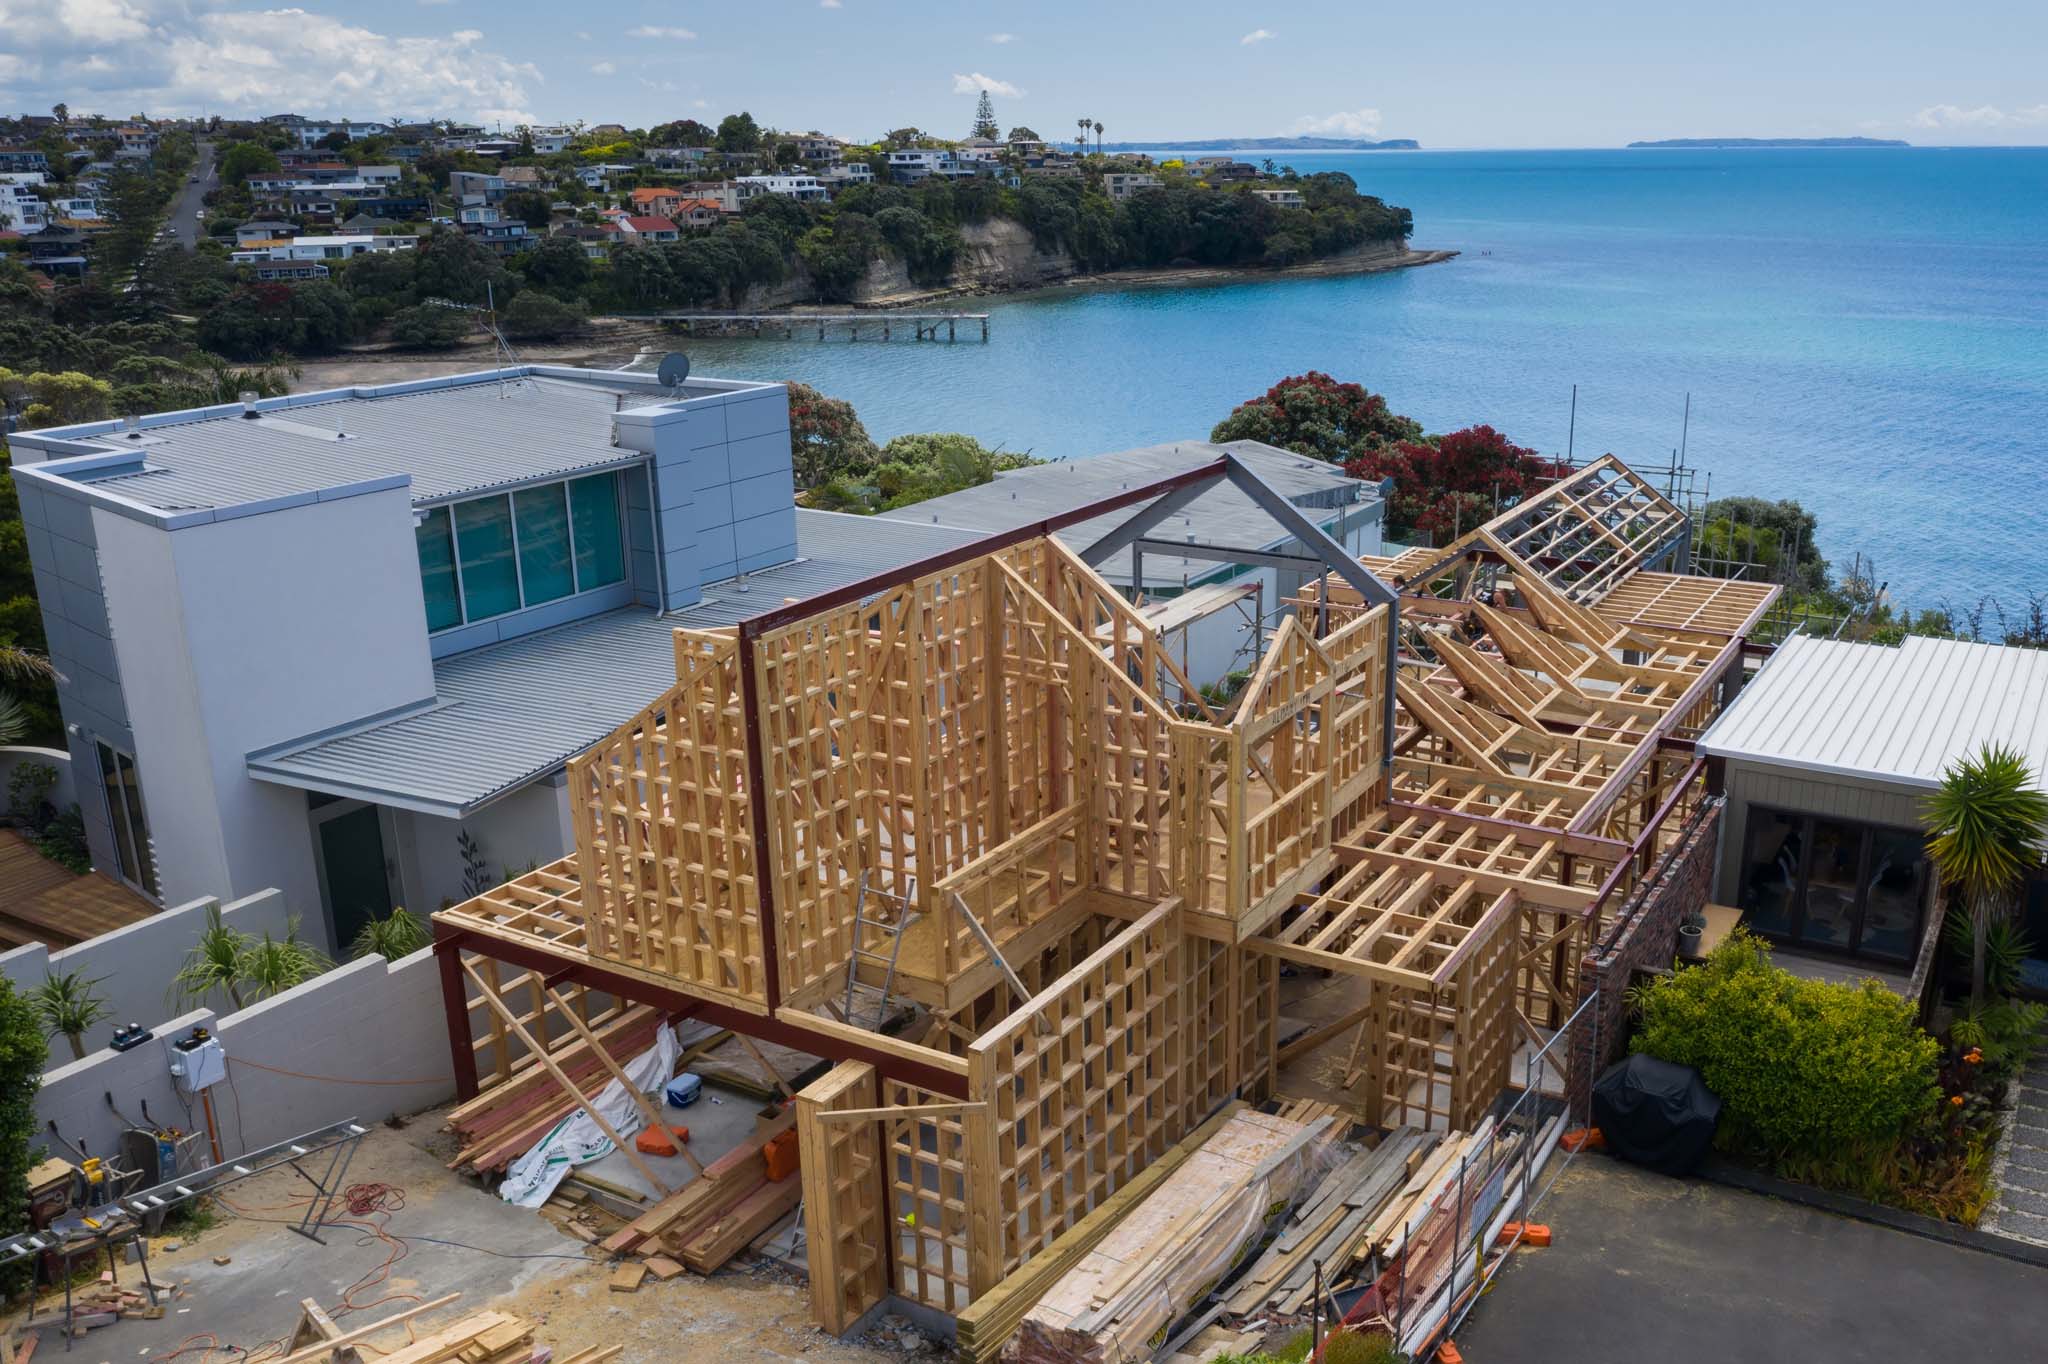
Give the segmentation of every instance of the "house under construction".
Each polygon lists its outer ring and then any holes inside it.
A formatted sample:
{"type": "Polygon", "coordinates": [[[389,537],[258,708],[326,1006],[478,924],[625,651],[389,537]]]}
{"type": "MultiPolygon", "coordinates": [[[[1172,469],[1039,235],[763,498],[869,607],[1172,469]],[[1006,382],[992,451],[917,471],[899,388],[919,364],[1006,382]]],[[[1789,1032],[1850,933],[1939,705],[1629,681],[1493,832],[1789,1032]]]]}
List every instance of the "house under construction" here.
{"type": "Polygon", "coordinates": [[[1352,1098],[1367,1122],[1456,1128],[1476,1121],[1509,1082],[1516,1050],[1558,1028],[1577,1003],[1582,959],[1707,786],[1691,745],[1739,680],[1745,637],[1779,589],[1678,573],[1690,531],[1680,510],[1610,456],[1441,549],[1354,559],[1229,454],[1212,465],[715,631],[676,630],[674,686],[568,767],[577,851],[434,917],[461,1095],[514,1073],[507,1018],[550,1036],[586,1035],[569,1011],[598,995],[707,1021],[837,1062],[797,1098],[806,1239],[816,1318],[838,1331],[890,1296],[954,1315],[1030,1259],[1230,1100],[1273,1094],[1282,962],[1357,977],[1368,1001],[1355,1023],[1352,1098]],[[1221,480],[1233,484],[1314,554],[1296,565],[1311,576],[1228,707],[1205,703],[1142,613],[1091,569],[1221,480]],[[1052,532],[1121,508],[1130,520],[1077,554],[1052,532]]]}

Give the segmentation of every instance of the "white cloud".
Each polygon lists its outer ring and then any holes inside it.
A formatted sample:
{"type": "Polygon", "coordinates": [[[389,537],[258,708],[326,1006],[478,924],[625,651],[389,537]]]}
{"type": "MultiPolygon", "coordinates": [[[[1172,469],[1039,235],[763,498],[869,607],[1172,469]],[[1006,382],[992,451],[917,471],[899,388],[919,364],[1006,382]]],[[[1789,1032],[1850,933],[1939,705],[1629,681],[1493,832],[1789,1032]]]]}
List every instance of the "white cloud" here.
{"type": "Polygon", "coordinates": [[[1271,39],[1278,36],[1273,32],[1264,28],[1259,28],[1247,33],[1239,40],[1241,45],[1248,46],[1257,44],[1271,39]]]}
{"type": "Polygon", "coordinates": [[[1373,138],[1378,136],[1381,125],[1381,112],[1374,108],[1363,108],[1355,111],[1333,113],[1325,116],[1304,116],[1296,120],[1292,131],[1298,134],[1358,138],[1373,138]]]}
{"type": "Polygon", "coordinates": [[[545,81],[536,67],[490,50],[478,29],[404,37],[300,8],[259,8],[224,0],[0,0],[0,27],[12,57],[0,60],[0,82],[20,107],[46,106],[59,100],[126,112],[138,108],[157,115],[211,113],[258,116],[293,110],[315,115],[343,112],[359,117],[458,117],[490,122],[533,122],[532,94],[545,81]]]}
{"type": "Polygon", "coordinates": [[[842,8],[842,0],[820,0],[820,7],[830,9],[837,9],[842,8]]]}
{"type": "Polygon", "coordinates": [[[669,26],[642,25],[627,31],[627,36],[648,39],[692,40],[697,37],[695,32],[685,28],[669,26]]]}
{"type": "Polygon", "coordinates": [[[2048,103],[2006,111],[1995,106],[1985,105],[1967,109],[1951,104],[1934,105],[1923,109],[1910,120],[1914,126],[1925,129],[2026,127],[2048,124],[2048,103]]]}
{"type": "Polygon", "coordinates": [[[704,109],[709,107],[708,101],[702,98],[692,100],[692,107],[704,109]]]}
{"type": "Polygon", "coordinates": [[[1012,83],[994,78],[978,72],[965,75],[956,74],[952,77],[954,94],[985,92],[995,96],[1010,98],[1022,97],[1023,91],[1012,83]]]}
{"type": "Polygon", "coordinates": [[[607,61],[599,61],[591,65],[589,69],[592,74],[603,76],[609,76],[615,74],[617,69],[614,63],[607,61]]]}
{"type": "Polygon", "coordinates": [[[582,41],[591,41],[592,35],[587,31],[578,31],[575,36],[582,41]]]}
{"type": "Polygon", "coordinates": [[[1015,40],[1015,35],[1007,32],[989,34],[987,41],[993,44],[1002,45],[1009,44],[1015,40]]]}

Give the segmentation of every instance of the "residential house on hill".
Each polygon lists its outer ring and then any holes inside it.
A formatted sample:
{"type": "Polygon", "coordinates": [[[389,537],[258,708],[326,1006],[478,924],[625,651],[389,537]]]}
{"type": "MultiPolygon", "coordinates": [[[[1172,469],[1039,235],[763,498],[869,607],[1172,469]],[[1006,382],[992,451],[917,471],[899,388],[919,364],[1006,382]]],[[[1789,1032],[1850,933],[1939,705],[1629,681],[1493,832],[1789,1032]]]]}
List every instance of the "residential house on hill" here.
{"type": "Polygon", "coordinates": [[[644,243],[658,243],[673,242],[680,239],[680,230],[674,221],[664,216],[627,215],[619,220],[620,228],[628,237],[644,243]]]}
{"type": "Polygon", "coordinates": [[[679,190],[661,187],[641,187],[630,190],[629,199],[634,214],[666,217],[674,215],[683,197],[679,190]]]}
{"type": "Polygon", "coordinates": [[[1114,201],[1122,201],[1143,190],[1162,187],[1163,181],[1157,176],[1149,173],[1127,172],[1105,172],[1102,176],[1103,185],[1108,197],[1114,201]]]}
{"type": "Polygon", "coordinates": [[[778,174],[774,175],[750,175],[737,177],[734,182],[741,203],[766,194],[780,195],[804,201],[825,200],[830,194],[817,177],[806,174],[778,174]]]}

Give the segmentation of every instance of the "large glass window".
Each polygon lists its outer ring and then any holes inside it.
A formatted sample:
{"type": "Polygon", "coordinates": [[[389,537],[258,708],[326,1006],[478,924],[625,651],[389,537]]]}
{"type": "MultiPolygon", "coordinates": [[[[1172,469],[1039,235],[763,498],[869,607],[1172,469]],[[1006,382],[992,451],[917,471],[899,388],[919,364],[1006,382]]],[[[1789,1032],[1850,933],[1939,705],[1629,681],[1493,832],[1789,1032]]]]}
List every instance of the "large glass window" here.
{"type": "Polygon", "coordinates": [[[1923,838],[1915,832],[1751,806],[1745,840],[1740,897],[1746,925],[1765,936],[1824,950],[1908,962],[1920,944],[1929,879],[1923,838]]]}
{"type": "Polygon", "coordinates": [[[576,547],[576,569],[580,591],[621,581],[624,576],[624,559],[620,525],[617,476],[603,475],[575,480],[568,485],[573,512],[576,547]]]}
{"type": "Polygon", "coordinates": [[[503,496],[454,504],[454,515],[466,618],[473,620],[504,614],[521,606],[509,503],[503,496]]]}
{"type": "Polygon", "coordinates": [[[100,741],[95,744],[109,819],[113,831],[120,879],[140,889],[153,898],[159,893],[150,849],[148,829],[141,798],[138,774],[132,757],[100,741]]]}
{"type": "Polygon", "coordinates": [[[602,474],[434,508],[423,513],[415,531],[430,632],[481,621],[622,582],[625,578],[625,548],[618,474],[602,474]]]}
{"type": "Polygon", "coordinates": [[[522,490],[513,495],[514,517],[517,531],[519,564],[525,605],[531,606],[569,596],[576,590],[570,543],[569,521],[562,484],[522,490]]]}
{"type": "Polygon", "coordinates": [[[427,512],[415,529],[425,598],[428,627],[431,632],[461,623],[462,615],[449,514],[447,507],[438,507],[427,512]]]}

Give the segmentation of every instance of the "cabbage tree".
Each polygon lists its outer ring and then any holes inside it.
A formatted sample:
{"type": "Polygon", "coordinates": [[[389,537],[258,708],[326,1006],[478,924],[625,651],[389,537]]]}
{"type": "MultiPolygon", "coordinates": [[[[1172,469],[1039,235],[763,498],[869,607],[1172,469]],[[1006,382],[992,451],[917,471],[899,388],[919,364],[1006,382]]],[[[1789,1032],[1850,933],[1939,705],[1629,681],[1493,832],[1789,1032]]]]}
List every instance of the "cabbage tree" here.
{"type": "Polygon", "coordinates": [[[2048,833],[2048,795],[2039,788],[2020,753],[2006,745],[1986,743],[1977,754],[1956,760],[1945,772],[1940,785],[1925,803],[1922,816],[1930,836],[1929,854],[1944,883],[1961,898],[1972,928],[1971,1005],[1973,1012],[1983,1005],[1986,973],[1986,944],[1992,926],[2009,914],[2028,871],[2040,862],[2042,840],[2048,833]]]}

